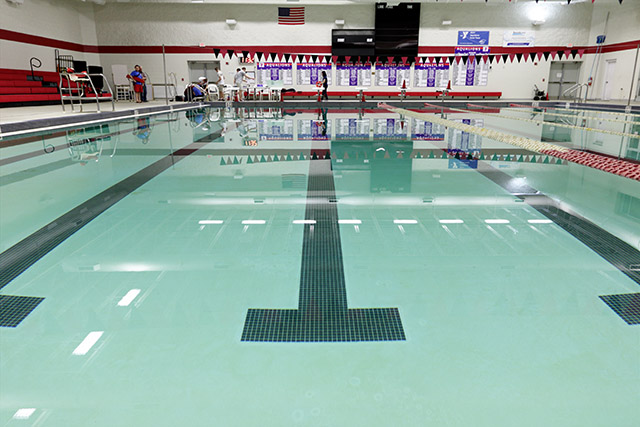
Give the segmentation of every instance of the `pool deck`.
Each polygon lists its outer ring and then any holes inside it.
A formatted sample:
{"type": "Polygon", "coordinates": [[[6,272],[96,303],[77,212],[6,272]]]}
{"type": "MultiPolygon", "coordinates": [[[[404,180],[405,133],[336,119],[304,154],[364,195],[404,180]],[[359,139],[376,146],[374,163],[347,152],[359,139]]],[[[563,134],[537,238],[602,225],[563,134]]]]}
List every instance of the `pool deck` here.
{"type": "MultiPolygon", "coordinates": [[[[97,112],[95,104],[91,103],[84,105],[85,112],[71,112],[68,107],[65,113],[59,105],[35,106],[0,108],[0,137],[70,125],[80,124],[117,119],[140,115],[159,113],[198,107],[206,104],[215,107],[225,107],[222,101],[205,103],[166,102],[165,100],[157,100],[139,104],[128,102],[116,102],[113,112],[110,103],[101,102],[101,112],[97,112]]],[[[320,103],[314,100],[307,101],[286,101],[282,102],[268,101],[256,101],[234,102],[234,107],[257,108],[281,108],[285,107],[314,108],[321,106],[331,108],[376,108],[378,100],[367,101],[363,102],[351,100],[332,100],[320,103]]],[[[599,108],[623,111],[626,106],[626,102],[618,101],[596,101],[586,104],[571,104],[575,107],[599,108]]],[[[531,100],[502,99],[496,100],[473,101],[474,103],[498,107],[508,107],[510,103],[530,103],[531,100]]],[[[392,102],[401,106],[409,108],[419,108],[424,106],[425,100],[406,100],[392,102]]],[[[447,106],[458,107],[466,107],[467,100],[444,101],[447,106]]],[[[640,102],[632,102],[631,108],[633,113],[640,113],[640,102]]],[[[551,106],[565,103],[558,101],[550,101],[543,104],[551,106]]]]}

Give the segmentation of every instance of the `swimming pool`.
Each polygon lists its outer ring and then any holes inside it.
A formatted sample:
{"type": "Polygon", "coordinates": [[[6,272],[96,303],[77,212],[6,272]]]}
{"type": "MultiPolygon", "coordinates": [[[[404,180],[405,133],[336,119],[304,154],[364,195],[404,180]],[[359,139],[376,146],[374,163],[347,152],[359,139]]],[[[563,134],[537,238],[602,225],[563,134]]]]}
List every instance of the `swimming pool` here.
{"type": "MultiPolygon", "coordinates": [[[[382,110],[202,109],[5,139],[0,142],[0,256],[4,328],[0,328],[0,419],[8,425],[195,426],[302,425],[635,426],[640,388],[640,182],[435,123],[382,110]]],[[[567,127],[555,127],[552,121],[570,117],[543,118],[515,109],[446,112],[446,119],[569,147],[635,154],[633,137],[605,134],[567,127]],[[540,123],[498,117],[494,114],[545,121],[540,123]]],[[[605,128],[632,134],[636,117],[629,115],[605,128]]]]}

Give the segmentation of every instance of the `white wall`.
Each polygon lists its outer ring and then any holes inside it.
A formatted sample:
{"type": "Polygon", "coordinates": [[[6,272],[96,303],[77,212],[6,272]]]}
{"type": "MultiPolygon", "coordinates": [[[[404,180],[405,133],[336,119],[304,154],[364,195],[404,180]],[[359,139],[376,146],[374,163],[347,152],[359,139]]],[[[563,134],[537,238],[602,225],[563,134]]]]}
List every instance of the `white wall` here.
{"type": "MultiPolygon", "coordinates": [[[[336,19],[345,19],[345,28],[373,28],[375,11],[372,4],[345,6],[307,6],[305,26],[278,26],[276,5],[234,5],[151,3],[126,3],[112,2],[102,6],[71,0],[26,0],[22,6],[12,6],[4,0],[0,0],[0,21],[2,28],[89,45],[114,46],[143,45],[194,46],[203,43],[208,46],[246,45],[251,46],[331,46],[331,30],[336,19]],[[224,21],[230,17],[239,23],[232,29],[224,21]]],[[[450,4],[422,3],[420,46],[456,46],[458,30],[490,30],[490,45],[501,46],[504,30],[533,30],[536,35],[536,46],[570,46],[593,45],[603,23],[606,10],[611,10],[607,44],[640,38],[640,1],[627,1],[621,6],[610,4],[595,7],[589,2],[567,4],[530,1],[510,4],[498,3],[450,4]],[[544,18],[545,24],[535,27],[531,23],[534,17],[544,18]],[[451,26],[441,26],[444,19],[454,22],[451,26]]],[[[491,68],[488,86],[473,88],[479,91],[503,91],[503,98],[531,98],[534,83],[546,91],[550,62],[543,60],[535,64],[530,61],[519,63],[494,63],[491,68]]],[[[159,54],[104,54],[98,55],[62,51],[87,60],[91,63],[102,63],[108,76],[111,64],[124,64],[130,67],[138,63],[151,74],[153,82],[160,83],[163,79],[162,60],[159,54]]],[[[45,63],[46,69],[53,69],[53,49],[0,40],[0,68],[27,68],[29,56],[39,56],[45,63]]],[[[602,55],[601,61],[614,56],[617,60],[615,97],[628,94],[634,52],[625,51],[602,55]]],[[[212,53],[197,54],[167,54],[167,71],[176,73],[179,81],[188,79],[187,60],[214,60],[212,53]]],[[[236,57],[231,60],[218,58],[222,61],[223,69],[227,78],[238,65],[236,57]]],[[[592,95],[601,97],[601,82],[604,67],[601,63],[592,95]]],[[[593,56],[584,56],[581,80],[586,81],[593,56]]]]}
{"type": "MultiPolygon", "coordinates": [[[[588,44],[591,16],[593,8],[591,2],[568,5],[564,3],[527,2],[510,4],[490,2],[470,5],[426,3],[422,5],[420,36],[419,45],[424,46],[456,46],[457,36],[459,30],[471,30],[490,31],[489,46],[502,46],[504,32],[510,30],[535,31],[535,46],[579,46],[588,44]],[[545,20],[544,24],[537,26],[531,25],[534,17],[545,20]],[[449,27],[441,25],[444,20],[453,21],[449,27]]],[[[546,92],[551,60],[547,61],[542,60],[535,63],[529,61],[521,63],[494,64],[491,68],[487,87],[475,87],[474,90],[503,91],[503,98],[532,98],[534,84],[546,92]]],[[[577,56],[574,61],[583,61],[577,56]]]]}
{"type": "Polygon", "coordinates": [[[490,31],[489,45],[502,46],[504,30],[529,30],[535,32],[537,46],[563,46],[568,44],[579,45],[587,44],[592,10],[592,2],[571,4],[541,2],[537,4],[531,1],[506,5],[507,4],[494,2],[467,4],[469,5],[429,3],[422,4],[420,36],[419,45],[433,46],[437,45],[454,46],[457,42],[457,30],[481,30],[490,31]],[[533,16],[543,18],[546,22],[539,26],[532,26],[533,16]],[[442,26],[442,20],[452,20],[451,26],[442,26]]]}
{"type": "MultiPolygon", "coordinates": [[[[605,34],[605,24],[608,11],[609,17],[607,27],[606,44],[611,44],[640,39],[640,1],[625,1],[621,6],[612,7],[596,6],[593,12],[589,40],[589,44],[595,44],[597,35],[605,34]]],[[[594,83],[589,95],[589,99],[601,99],[603,94],[606,62],[608,60],[616,60],[615,71],[612,82],[613,88],[611,94],[613,100],[628,100],[636,52],[635,50],[627,50],[597,55],[590,55],[587,61],[589,70],[593,69],[594,83]]],[[[637,93],[638,76],[640,72],[640,62],[635,73],[634,94],[637,93]]],[[[584,82],[589,77],[587,73],[584,82]]]]}
{"type": "MultiPolygon", "coordinates": [[[[165,4],[128,4],[118,3],[96,6],[96,32],[101,45],[161,45],[198,46],[201,42],[208,46],[241,46],[270,45],[275,46],[304,45],[331,46],[331,28],[335,28],[335,19],[343,19],[347,22],[343,28],[374,28],[374,5],[361,5],[341,7],[306,6],[305,26],[285,26],[277,24],[277,6],[255,5],[165,4]],[[226,24],[226,19],[235,19],[238,23],[233,29],[226,24]]],[[[238,65],[238,58],[215,58],[210,48],[206,54],[167,54],[167,71],[176,73],[179,85],[189,81],[187,60],[220,60],[222,70],[228,83],[238,65]]],[[[107,72],[112,64],[139,65],[149,72],[154,83],[161,83],[163,78],[162,55],[145,54],[141,55],[101,54],[101,61],[107,72]]],[[[310,85],[299,89],[311,89],[310,85]]]]}
{"type": "MultiPolygon", "coordinates": [[[[307,6],[305,26],[277,26],[276,6],[270,5],[195,5],[155,4],[149,9],[149,5],[116,3],[96,7],[96,31],[101,45],[125,45],[129,44],[156,45],[162,44],[195,46],[201,43],[220,46],[229,45],[310,45],[331,46],[331,30],[336,19],[345,19],[345,28],[374,28],[375,13],[373,5],[338,6],[307,6]],[[224,23],[227,18],[237,19],[238,25],[232,29],[224,23]]],[[[591,2],[573,5],[536,3],[529,2],[510,5],[484,4],[444,4],[422,3],[420,41],[421,46],[456,46],[458,30],[490,30],[490,45],[501,46],[504,30],[532,30],[536,32],[536,45],[583,45],[588,42],[592,8],[591,2]],[[545,25],[532,27],[532,13],[546,17],[545,25]],[[452,26],[443,27],[441,23],[443,19],[453,20],[452,26]]],[[[492,64],[488,85],[471,89],[479,91],[502,91],[505,98],[531,98],[534,84],[546,91],[550,62],[542,61],[536,64],[528,61],[522,63],[492,64]]],[[[107,69],[114,63],[123,63],[129,66],[139,63],[150,72],[155,82],[162,78],[161,58],[157,55],[104,55],[100,58],[107,69]]],[[[212,60],[214,55],[182,54],[167,55],[167,69],[177,74],[179,80],[188,81],[187,60],[212,60]]],[[[222,69],[228,77],[237,66],[237,59],[223,61],[222,69]]],[[[313,87],[298,87],[303,90],[313,87]]]]}
{"type": "Polygon", "coordinates": [[[307,6],[305,14],[306,21],[304,26],[286,26],[277,24],[277,6],[273,5],[156,4],[111,3],[104,6],[96,6],[95,12],[97,36],[101,45],[191,45],[196,46],[200,43],[211,45],[314,45],[331,46],[331,30],[336,19],[344,19],[346,23],[345,28],[374,28],[374,5],[364,5],[333,7],[307,6]],[[238,22],[233,30],[228,27],[224,20],[233,18],[238,22]]]}
{"type": "MultiPolygon", "coordinates": [[[[13,31],[75,43],[93,45],[97,45],[94,11],[92,4],[69,0],[25,0],[23,4],[16,5],[5,0],[0,0],[0,28],[13,31]]],[[[28,69],[30,57],[35,56],[42,60],[42,71],[55,71],[54,48],[39,46],[32,44],[0,40],[0,68],[28,69]]],[[[61,50],[60,53],[73,55],[75,59],[86,60],[94,65],[100,63],[98,54],[84,53],[75,51],[61,50]]]]}

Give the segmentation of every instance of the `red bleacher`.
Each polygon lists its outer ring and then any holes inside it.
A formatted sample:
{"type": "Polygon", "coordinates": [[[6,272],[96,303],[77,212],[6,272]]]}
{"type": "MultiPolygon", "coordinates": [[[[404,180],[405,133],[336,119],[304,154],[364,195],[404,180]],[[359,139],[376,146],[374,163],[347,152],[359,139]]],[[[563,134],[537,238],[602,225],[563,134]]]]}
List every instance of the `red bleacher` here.
{"type": "Polygon", "coordinates": [[[34,71],[34,76],[43,77],[43,81],[33,81],[27,80],[27,76],[31,75],[31,70],[0,69],[0,106],[37,105],[49,104],[61,101],[58,91],[58,73],[54,72],[34,71]],[[55,85],[55,87],[46,87],[45,83],[50,83],[55,85]]]}

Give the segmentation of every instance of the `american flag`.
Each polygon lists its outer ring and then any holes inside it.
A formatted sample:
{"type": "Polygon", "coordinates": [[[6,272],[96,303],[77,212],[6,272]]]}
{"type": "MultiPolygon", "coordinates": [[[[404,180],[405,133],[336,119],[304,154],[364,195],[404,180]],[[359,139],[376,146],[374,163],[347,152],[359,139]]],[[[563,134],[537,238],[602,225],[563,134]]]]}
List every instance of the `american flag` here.
{"type": "Polygon", "coordinates": [[[278,7],[278,24],[285,25],[303,25],[305,16],[305,7],[290,7],[292,8],[278,7]]]}

